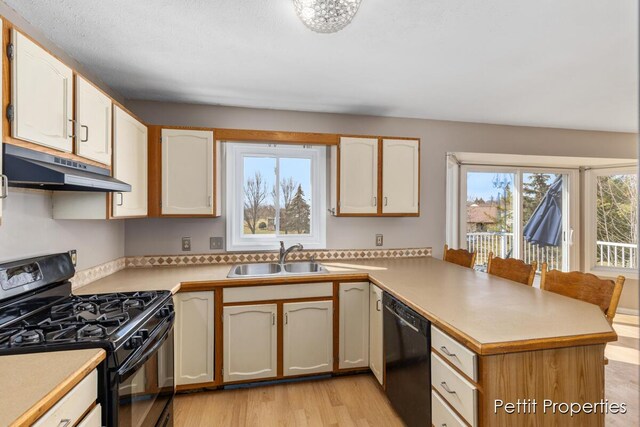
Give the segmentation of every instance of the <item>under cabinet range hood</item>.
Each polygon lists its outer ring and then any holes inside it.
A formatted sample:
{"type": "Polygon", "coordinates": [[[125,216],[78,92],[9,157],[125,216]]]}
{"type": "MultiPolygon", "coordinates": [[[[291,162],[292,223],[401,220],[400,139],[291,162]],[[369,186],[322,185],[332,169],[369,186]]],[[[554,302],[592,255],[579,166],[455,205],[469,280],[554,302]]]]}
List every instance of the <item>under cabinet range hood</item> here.
{"type": "Polygon", "coordinates": [[[110,170],[45,153],[9,144],[4,144],[3,172],[8,178],[9,186],[59,191],[123,192],[131,192],[131,186],[110,176],[110,170]]]}

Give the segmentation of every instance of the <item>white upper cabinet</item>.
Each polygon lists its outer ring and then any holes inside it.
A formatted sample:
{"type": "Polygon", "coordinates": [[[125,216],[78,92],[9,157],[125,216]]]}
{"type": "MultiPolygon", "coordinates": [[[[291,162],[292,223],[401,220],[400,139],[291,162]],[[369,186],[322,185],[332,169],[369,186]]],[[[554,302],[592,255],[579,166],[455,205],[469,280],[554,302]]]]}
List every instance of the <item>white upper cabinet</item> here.
{"type": "Polygon", "coordinates": [[[339,304],[340,308],[339,315],[339,369],[365,367],[369,366],[369,282],[359,282],[357,283],[340,283],[339,288],[339,304]]]}
{"type": "Polygon", "coordinates": [[[419,141],[403,139],[384,139],[382,143],[383,151],[382,159],[383,165],[383,177],[382,188],[383,192],[382,209],[383,214],[389,213],[394,214],[417,214],[419,210],[419,141]]]}
{"type": "Polygon", "coordinates": [[[208,131],[173,129],[162,129],[162,215],[214,215],[214,139],[212,131],[208,131]]]}
{"type": "Polygon", "coordinates": [[[111,165],[111,156],[112,106],[111,99],[78,74],[76,80],[76,151],[79,156],[99,162],[107,165],[111,165]]]}
{"type": "Polygon", "coordinates": [[[364,138],[342,137],[340,141],[339,152],[339,213],[344,214],[376,214],[378,209],[377,193],[378,189],[378,138],[364,138]]]}
{"type": "Polygon", "coordinates": [[[66,152],[72,152],[73,146],[72,136],[73,130],[73,71],[49,53],[25,36],[14,29],[12,33],[13,54],[12,67],[12,101],[14,117],[12,123],[12,137],[66,152]]]}
{"type": "Polygon", "coordinates": [[[147,170],[147,150],[148,146],[147,127],[129,114],[117,106],[114,107],[114,136],[113,141],[114,151],[113,177],[133,186],[131,192],[119,192],[113,194],[113,217],[134,217],[147,215],[147,183],[148,179],[147,170]]]}
{"type": "Polygon", "coordinates": [[[223,308],[223,378],[225,382],[260,379],[276,377],[277,373],[277,357],[278,353],[277,342],[277,304],[272,304],[229,306],[223,308]]]}
{"type": "Polygon", "coordinates": [[[333,301],[316,301],[315,302],[283,303],[283,372],[284,376],[328,372],[333,371],[333,301]]]}
{"type": "Polygon", "coordinates": [[[174,298],[176,315],[175,328],[175,376],[177,385],[213,382],[214,378],[214,294],[211,290],[201,292],[185,292],[176,294],[174,298]]]}
{"type": "Polygon", "coordinates": [[[383,385],[384,374],[383,343],[383,323],[382,300],[382,290],[374,284],[370,284],[369,311],[369,366],[379,383],[383,385]]]}

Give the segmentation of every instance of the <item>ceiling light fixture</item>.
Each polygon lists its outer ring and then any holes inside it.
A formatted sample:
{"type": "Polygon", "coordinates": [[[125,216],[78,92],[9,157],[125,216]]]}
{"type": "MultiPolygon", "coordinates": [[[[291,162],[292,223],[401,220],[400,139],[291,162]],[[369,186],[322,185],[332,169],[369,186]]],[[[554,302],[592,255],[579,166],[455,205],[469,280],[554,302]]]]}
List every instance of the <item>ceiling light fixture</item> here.
{"type": "Polygon", "coordinates": [[[331,33],[336,32],[344,28],[350,23],[358,10],[361,0],[292,0],[297,14],[304,24],[313,31],[321,33],[331,33]]]}

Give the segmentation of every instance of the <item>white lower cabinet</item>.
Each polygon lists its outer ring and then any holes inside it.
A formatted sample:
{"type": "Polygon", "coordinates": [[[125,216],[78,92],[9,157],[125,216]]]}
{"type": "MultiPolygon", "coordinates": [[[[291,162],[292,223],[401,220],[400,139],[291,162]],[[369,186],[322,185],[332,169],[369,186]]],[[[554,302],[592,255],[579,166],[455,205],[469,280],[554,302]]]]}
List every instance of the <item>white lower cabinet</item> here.
{"type": "Polygon", "coordinates": [[[248,305],[228,306],[223,308],[223,378],[225,382],[262,379],[277,377],[277,304],[260,304],[258,305],[248,305]]]}
{"type": "Polygon", "coordinates": [[[332,301],[315,301],[313,302],[287,303],[283,304],[283,372],[284,376],[328,372],[333,370],[333,305],[332,301]]]}
{"type": "Polygon", "coordinates": [[[343,369],[365,367],[369,367],[369,282],[359,282],[355,283],[340,283],[339,288],[339,368],[343,369]]]}
{"type": "MultiPolygon", "coordinates": [[[[91,414],[90,412],[83,420],[83,415],[94,405],[98,397],[98,375],[96,369],[89,374],[74,387],[40,418],[33,425],[37,427],[50,426],[69,426],[76,425],[79,421],[81,424],[86,420],[89,426],[100,425],[101,417],[101,410],[97,409],[99,413],[97,417],[98,424],[90,422],[96,416],[95,413],[91,419],[87,419],[91,414]]],[[[101,408],[98,404],[97,408],[101,408]]]]}
{"type": "Polygon", "coordinates": [[[439,427],[443,426],[450,427],[466,427],[467,425],[445,402],[435,391],[432,391],[432,425],[439,427]]]}
{"type": "Polygon", "coordinates": [[[176,385],[207,383],[214,381],[214,291],[203,291],[201,292],[187,292],[179,293],[174,296],[174,302],[176,315],[175,328],[175,379],[176,385]]]}
{"type": "Polygon", "coordinates": [[[369,366],[379,383],[383,386],[384,377],[383,373],[384,369],[383,350],[383,323],[382,300],[382,290],[374,284],[370,284],[369,309],[369,366]]]}
{"type": "Polygon", "coordinates": [[[100,404],[97,404],[82,420],[77,427],[102,427],[102,408],[100,404]]]}

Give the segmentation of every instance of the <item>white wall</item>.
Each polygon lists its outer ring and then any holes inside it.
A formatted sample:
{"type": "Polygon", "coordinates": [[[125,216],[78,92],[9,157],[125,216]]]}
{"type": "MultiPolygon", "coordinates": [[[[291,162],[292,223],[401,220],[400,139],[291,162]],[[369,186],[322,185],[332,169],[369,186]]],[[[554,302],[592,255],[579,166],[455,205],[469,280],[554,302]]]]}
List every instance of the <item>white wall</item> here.
{"type": "Polygon", "coordinates": [[[9,195],[3,202],[3,215],[0,227],[0,262],[9,260],[50,253],[62,252],[74,249],[78,250],[78,270],[84,269],[116,259],[124,255],[124,221],[98,221],[52,220],[52,207],[51,192],[10,188],[9,195]]]}

